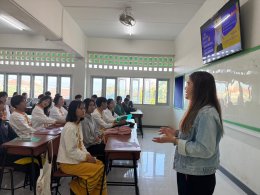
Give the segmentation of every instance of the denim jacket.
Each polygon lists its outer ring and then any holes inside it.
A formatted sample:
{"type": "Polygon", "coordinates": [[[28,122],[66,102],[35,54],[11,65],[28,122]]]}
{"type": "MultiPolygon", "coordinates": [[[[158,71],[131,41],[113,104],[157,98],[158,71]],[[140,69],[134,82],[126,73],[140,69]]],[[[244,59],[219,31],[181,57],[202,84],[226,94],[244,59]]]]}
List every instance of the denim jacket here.
{"type": "Polygon", "coordinates": [[[178,136],[179,140],[178,145],[176,148],[174,160],[174,168],[177,172],[190,175],[207,175],[214,174],[219,165],[219,144],[221,137],[222,126],[219,115],[217,111],[214,107],[210,106],[205,106],[200,109],[189,132],[184,134],[180,131],[178,136]]]}

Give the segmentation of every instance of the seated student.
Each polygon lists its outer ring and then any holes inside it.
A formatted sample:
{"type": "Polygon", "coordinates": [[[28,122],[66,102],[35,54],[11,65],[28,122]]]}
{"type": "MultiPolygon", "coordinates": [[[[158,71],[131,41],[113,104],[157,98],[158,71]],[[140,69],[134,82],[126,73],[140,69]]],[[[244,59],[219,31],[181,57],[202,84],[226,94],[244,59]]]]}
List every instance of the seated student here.
{"type": "Polygon", "coordinates": [[[79,94],[75,96],[75,100],[83,101],[82,100],[82,95],[79,94]]]}
{"type": "Polygon", "coordinates": [[[133,105],[133,103],[130,98],[130,95],[126,95],[126,97],[129,101],[128,107],[132,109],[135,109],[136,110],[133,105]]]}
{"type": "Polygon", "coordinates": [[[110,122],[116,121],[114,120],[119,116],[114,112],[115,104],[115,103],[113,99],[108,99],[107,102],[107,109],[104,110],[103,113],[105,121],[110,122]]]}
{"type": "MultiPolygon", "coordinates": [[[[7,121],[2,120],[3,114],[3,112],[5,108],[5,104],[0,100],[0,158],[1,165],[2,165],[4,154],[3,148],[1,146],[4,143],[12,140],[17,137],[17,135],[7,121]]],[[[11,166],[15,168],[15,170],[21,171],[26,173],[30,173],[31,169],[31,157],[27,157],[18,155],[10,155],[8,154],[6,158],[5,165],[6,166],[11,166]]],[[[36,181],[39,175],[39,169],[38,162],[35,158],[34,162],[35,172],[35,178],[34,178],[36,181]]]]}
{"type": "Polygon", "coordinates": [[[53,119],[47,116],[48,114],[48,109],[50,108],[51,102],[51,97],[49,96],[45,96],[41,98],[39,102],[35,107],[32,112],[32,127],[35,129],[40,128],[47,127],[50,125],[54,125],[58,123],[63,123],[63,121],[58,121],[60,120],[53,119]]]}
{"type": "Polygon", "coordinates": [[[12,97],[11,102],[12,107],[15,108],[14,112],[11,114],[10,119],[10,124],[11,126],[19,137],[30,137],[31,133],[35,132],[35,129],[31,127],[31,122],[26,113],[25,112],[26,108],[26,104],[25,99],[23,96],[19,95],[12,97]]]}
{"type": "Polygon", "coordinates": [[[93,99],[96,104],[97,97],[98,98],[96,94],[93,94],[91,97],[92,101],[93,99]]]}
{"type": "Polygon", "coordinates": [[[4,104],[5,110],[3,112],[3,116],[4,120],[9,120],[10,118],[10,109],[8,104],[7,106],[7,100],[8,96],[7,92],[2,91],[1,93],[0,91],[0,99],[4,104]]]}
{"type": "Polygon", "coordinates": [[[125,98],[123,104],[122,102],[122,106],[126,114],[130,114],[131,110],[129,106],[129,99],[127,98],[125,98]]]}
{"type": "MultiPolygon", "coordinates": [[[[51,93],[50,91],[47,91],[43,94],[46,96],[48,96],[52,98],[51,93]]],[[[52,101],[50,107],[50,108],[54,107],[54,103],[52,101]]],[[[58,95],[60,94],[55,94],[55,96],[58,95]]]]}
{"type": "Polygon", "coordinates": [[[93,117],[96,123],[99,130],[103,130],[107,128],[110,128],[116,125],[116,122],[114,118],[114,120],[109,122],[105,120],[104,116],[103,111],[107,109],[107,99],[104,97],[98,97],[96,101],[96,105],[97,107],[92,114],[93,117]]]}
{"type": "Polygon", "coordinates": [[[126,114],[123,107],[122,106],[122,97],[121,96],[117,96],[116,101],[116,103],[115,110],[114,110],[117,115],[122,116],[120,115],[125,115],[126,114]]]}
{"type": "Polygon", "coordinates": [[[58,94],[59,95],[56,95],[53,101],[54,103],[54,107],[50,109],[50,113],[49,117],[57,120],[62,121],[65,123],[66,121],[66,117],[68,112],[67,111],[63,106],[64,106],[64,100],[62,96],[58,94]]]}
{"type": "MultiPolygon", "coordinates": [[[[57,161],[60,163],[60,168],[63,172],[67,174],[71,174],[79,177],[80,179],[77,178],[72,180],[70,183],[70,189],[77,195],[86,195],[86,190],[84,187],[86,180],[88,189],[90,195],[99,195],[102,183],[103,176],[104,170],[104,166],[101,161],[95,159],[86,149],[83,142],[82,126],[80,121],[84,118],[85,114],[84,104],[80,101],[75,101],[75,100],[70,103],[66,120],[67,122],[61,134],[60,142],[57,161]]],[[[106,183],[104,180],[102,195],[106,195],[107,193],[106,183]]]]}
{"type": "Polygon", "coordinates": [[[104,148],[105,150],[105,145],[102,141],[102,132],[100,132],[96,124],[96,123],[91,114],[92,114],[95,109],[95,105],[94,100],[88,98],[84,100],[84,101],[86,113],[84,120],[81,121],[83,134],[83,142],[88,151],[92,155],[97,156],[98,159],[104,162],[105,153],[104,148]]]}

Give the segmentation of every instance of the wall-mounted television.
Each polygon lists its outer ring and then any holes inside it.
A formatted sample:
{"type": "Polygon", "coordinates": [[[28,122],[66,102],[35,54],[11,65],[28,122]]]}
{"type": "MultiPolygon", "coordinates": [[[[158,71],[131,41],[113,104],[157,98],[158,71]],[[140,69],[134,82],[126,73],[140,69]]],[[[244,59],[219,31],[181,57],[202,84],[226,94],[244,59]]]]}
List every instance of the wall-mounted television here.
{"type": "Polygon", "coordinates": [[[205,64],[222,58],[238,52],[242,50],[241,30],[240,19],[240,9],[239,0],[229,0],[217,13],[204,24],[200,28],[201,35],[202,55],[203,63],[205,64]]]}

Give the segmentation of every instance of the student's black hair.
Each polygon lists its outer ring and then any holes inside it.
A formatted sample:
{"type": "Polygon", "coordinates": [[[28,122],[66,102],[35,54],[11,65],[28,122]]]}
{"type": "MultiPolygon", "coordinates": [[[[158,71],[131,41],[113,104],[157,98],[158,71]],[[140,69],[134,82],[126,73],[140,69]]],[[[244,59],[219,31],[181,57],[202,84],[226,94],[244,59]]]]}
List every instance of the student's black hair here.
{"type": "Polygon", "coordinates": [[[39,96],[38,94],[38,99],[40,100],[43,96],[44,98],[44,94],[40,94],[39,96]]]}
{"type": "Polygon", "coordinates": [[[52,98],[50,96],[46,95],[44,96],[39,100],[38,104],[42,103],[43,101],[49,99],[50,100],[50,104],[48,106],[44,108],[44,112],[46,116],[49,116],[49,108],[50,108],[52,104],[51,101],[52,103],[52,98]]]}
{"type": "Polygon", "coordinates": [[[96,101],[96,106],[99,107],[103,104],[101,103],[107,103],[107,99],[104,97],[98,97],[96,101]]]}
{"type": "Polygon", "coordinates": [[[108,106],[111,102],[115,101],[111,98],[107,100],[107,104],[108,106]]]}
{"type": "Polygon", "coordinates": [[[59,95],[56,94],[53,101],[55,106],[56,105],[57,105],[60,99],[61,97],[62,99],[62,96],[58,94],[59,95]]]}
{"type": "Polygon", "coordinates": [[[124,98],[124,102],[129,102],[129,99],[128,98],[124,98]]]}
{"type": "Polygon", "coordinates": [[[28,94],[25,92],[21,94],[23,95],[21,96],[24,96],[28,94]]]}
{"type": "Polygon", "coordinates": [[[86,113],[91,102],[93,102],[95,106],[95,101],[93,99],[87,98],[83,101],[83,104],[84,102],[86,113]]]}
{"type": "Polygon", "coordinates": [[[17,108],[17,107],[20,103],[24,101],[25,97],[24,99],[24,96],[20,95],[17,95],[11,98],[11,106],[15,108],[17,108]]]}
{"type": "Polygon", "coordinates": [[[8,98],[8,96],[7,92],[3,91],[1,92],[0,93],[0,98],[3,97],[7,96],[8,98]]]}
{"type": "Polygon", "coordinates": [[[49,91],[47,91],[43,94],[46,96],[51,96],[51,92],[49,91]]]}
{"type": "Polygon", "coordinates": [[[97,99],[98,98],[96,94],[94,94],[90,97],[93,98],[97,99]]]}
{"type": "Polygon", "coordinates": [[[14,96],[18,95],[18,92],[14,92],[13,95],[14,96]]]}
{"type": "Polygon", "coordinates": [[[75,99],[81,99],[82,97],[82,95],[81,94],[77,94],[75,97],[75,99]]]}
{"type": "Polygon", "coordinates": [[[116,100],[117,102],[121,99],[122,101],[122,97],[121,96],[117,96],[116,100]]]}
{"type": "MultiPolygon", "coordinates": [[[[73,100],[70,104],[68,109],[68,113],[66,119],[67,122],[77,122],[77,118],[76,113],[77,108],[78,108],[84,103],[81,101],[77,100],[73,100]]],[[[83,120],[83,119],[84,118],[80,119],[83,120]]]]}

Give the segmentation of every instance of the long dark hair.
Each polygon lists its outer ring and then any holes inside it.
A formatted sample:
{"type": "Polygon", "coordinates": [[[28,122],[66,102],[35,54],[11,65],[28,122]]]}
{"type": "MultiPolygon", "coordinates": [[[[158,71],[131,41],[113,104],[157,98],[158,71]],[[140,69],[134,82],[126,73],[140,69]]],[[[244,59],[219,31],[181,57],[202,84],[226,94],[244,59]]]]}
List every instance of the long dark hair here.
{"type": "MultiPolygon", "coordinates": [[[[67,122],[77,122],[78,118],[77,119],[76,110],[84,103],[81,101],[77,100],[73,100],[70,104],[68,109],[68,113],[66,119],[67,122]]],[[[84,118],[80,119],[83,120],[83,119],[84,118]]]]}
{"type": "Polygon", "coordinates": [[[85,108],[86,112],[88,112],[88,109],[91,102],[93,102],[95,106],[95,101],[93,99],[87,98],[83,101],[85,108]]]}
{"type": "Polygon", "coordinates": [[[52,98],[50,96],[46,95],[44,96],[39,100],[38,104],[40,104],[44,101],[49,99],[50,101],[49,105],[47,107],[43,108],[44,112],[45,115],[48,116],[49,116],[49,108],[51,107],[52,103],[52,98]]]}
{"type": "MultiPolygon", "coordinates": [[[[217,111],[219,115],[221,123],[222,125],[222,116],[221,109],[217,96],[215,81],[214,77],[210,73],[202,71],[192,73],[189,77],[190,79],[193,84],[191,101],[188,109],[181,122],[180,126],[183,132],[187,133],[190,129],[198,113],[201,108],[207,105],[213,106],[217,111]]],[[[221,134],[223,135],[223,128],[221,134]]]]}
{"type": "Polygon", "coordinates": [[[56,94],[53,101],[55,106],[59,103],[60,98],[64,97],[58,94],[56,94]]]}

